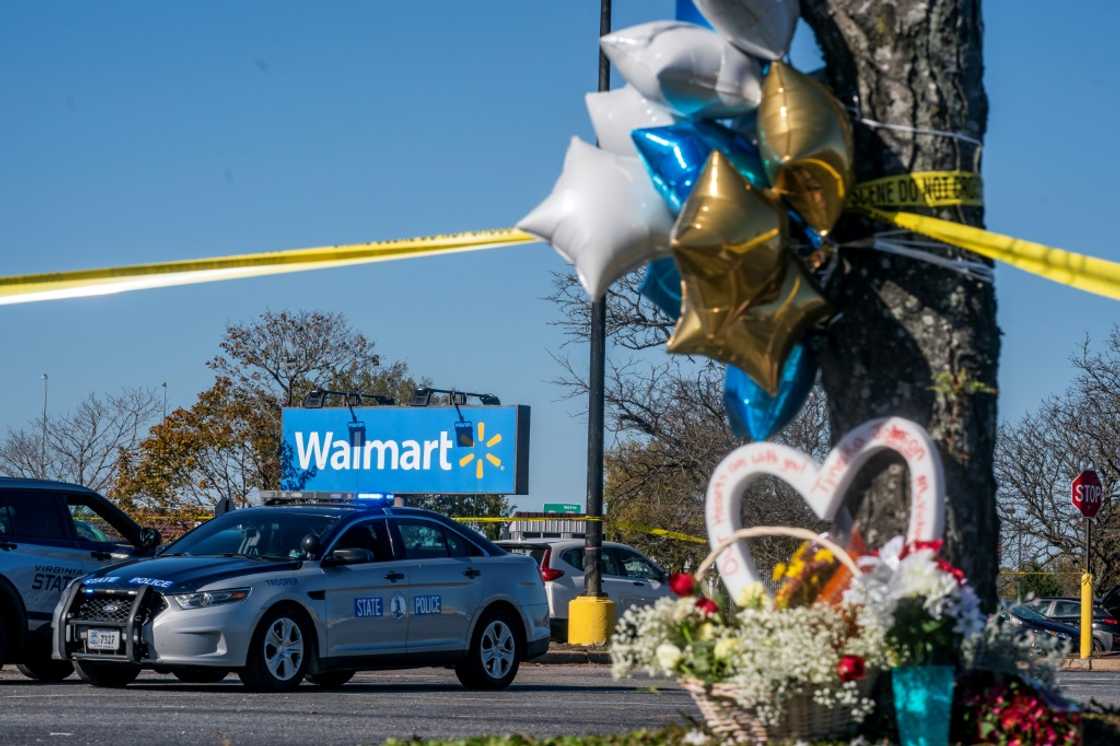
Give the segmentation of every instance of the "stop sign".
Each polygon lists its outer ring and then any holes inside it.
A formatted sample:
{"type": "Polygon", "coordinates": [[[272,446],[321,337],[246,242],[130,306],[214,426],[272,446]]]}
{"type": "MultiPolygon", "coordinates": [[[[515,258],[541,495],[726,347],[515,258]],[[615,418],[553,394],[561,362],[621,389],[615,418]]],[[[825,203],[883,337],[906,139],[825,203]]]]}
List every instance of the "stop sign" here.
{"type": "Polygon", "coordinates": [[[1098,513],[1103,501],[1103,489],[1102,484],[1096,472],[1092,470],[1083,470],[1073,480],[1071,486],[1072,503],[1086,518],[1092,518],[1098,513]]]}

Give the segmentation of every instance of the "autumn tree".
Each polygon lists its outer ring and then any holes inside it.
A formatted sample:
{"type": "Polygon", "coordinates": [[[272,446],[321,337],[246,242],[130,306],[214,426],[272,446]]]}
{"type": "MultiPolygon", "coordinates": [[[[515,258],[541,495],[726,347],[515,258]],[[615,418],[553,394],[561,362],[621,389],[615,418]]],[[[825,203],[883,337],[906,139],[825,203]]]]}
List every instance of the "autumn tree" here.
{"type": "Polygon", "coordinates": [[[317,388],[388,396],[396,400],[407,400],[417,386],[403,361],[384,365],[369,338],[354,329],[342,314],[307,311],[266,312],[250,323],[229,325],[219,345],[220,353],[207,364],[217,374],[213,385],[199,395],[194,405],[171,413],[141,445],[140,453],[123,468],[118,487],[122,495],[160,507],[209,506],[226,497],[241,503],[255,489],[278,489],[284,477],[284,459],[280,444],[282,407],[299,405],[306,395],[317,388]]]}
{"type": "Polygon", "coordinates": [[[1012,568],[1034,565],[1043,570],[1077,571],[1085,552],[1083,518],[1070,502],[1070,482],[1082,469],[1095,469],[1104,484],[1106,500],[1094,522],[1093,570],[1098,590],[1103,592],[1120,582],[1120,545],[1114,540],[1120,528],[1120,512],[1114,502],[1120,494],[1120,327],[1115,327],[1099,350],[1086,338],[1070,358],[1077,374],[1065,391],[1042,402],[1038,408],[1000,429],[995,461],[1003,542],[1003,566],[1012,568]]]}
{"type": "Polygon", "coordinates": [[[102,493],[110,492],[116,479],[121,458],[129,458],[136,450],[147,429],[160,413],[160,401],[152,389],[124,389],[120,394],[101,396],[92,393],[76,407],[64,415],[47,418],[44,437],[44,422],[40,417],[21,428],[9,430],[0,443],[0,474],[21,477],[54,479],[79,484],[102,493]]]}

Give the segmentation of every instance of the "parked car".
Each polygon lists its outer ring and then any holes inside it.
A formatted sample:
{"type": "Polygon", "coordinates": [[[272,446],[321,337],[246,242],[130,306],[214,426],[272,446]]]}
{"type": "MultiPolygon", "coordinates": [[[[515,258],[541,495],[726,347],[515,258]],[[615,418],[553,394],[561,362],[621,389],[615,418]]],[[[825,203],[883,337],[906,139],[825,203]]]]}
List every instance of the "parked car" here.
{"type": "Polygon", "coordinates": [[[252,690],[291,691],[305,678],[322,687],[342,687],[357,671],[439,665],[453,667],[462,685],[475,689],[501,689],[512,683],[521,661],[544,655],[549,645],[548,604],[536,564],[524,557],[512,555],[471,530],[429,510],[392,507],[375,500],[277,498],[269,505],[229,511],[192,530],[154,557],[104,568],[69,585],[54,611],[54,658],[74,663],[82,679],[96,686],[124,687],[144,669],[168,670],[181,680],[200,683],[217,682],[234,670],[252,690]]]}
{"type": "MultiPolygon", "coordinates": [[[[1070,625],[1076,629],[1080,630],[1080,620],[1081,604],[1079,599],[1066,597],[1044,597],[1031,600],[1028,604],[1048,619],[1070,625]]],[[[1120,643],[1120,621],[1099,604],[1093,604],[1093,652],[1096,654],[1112,652],[1120,643]]]]}
{"type": "Polygon", "coordinates": [[[0,664],[16,662],[22,674],[39,681],[59,681],[74,672],[70,662],[51,660],[50,615],[69,582],[111,563],[151,554],[160,541],[158,530],[142,528],[102,496],[81,486],[58,482],[0,477],[0,664]]]}
{"type": "MultiPolygon", "coordinates": [[[[568,605],[570,601],[584,592],[584,539],[538,540],[498,542],[505,550],[531,556],[537,561],[548,599],[553,638],[567,639],[568,605]]],[[[628,545],[611,542],[603,542],[600,564],[603,591],[616,605],[616,612],[619,616],[632,606],[650,604],[662,597],[671,595],[668,585],[668,574],[647,557],[628,545]]]]}
{"type": "Polygon", "coordinates": [[[1076,646],[1078,639],[1078,630],[1070,625],[1048,619],[1041,614],[1035,609],[1025,604],[1017,604],[999,611],[1001,617],[1008,618],[1016,625],[1028,630],[1060,640],[1072,649],[1076,646]]]}

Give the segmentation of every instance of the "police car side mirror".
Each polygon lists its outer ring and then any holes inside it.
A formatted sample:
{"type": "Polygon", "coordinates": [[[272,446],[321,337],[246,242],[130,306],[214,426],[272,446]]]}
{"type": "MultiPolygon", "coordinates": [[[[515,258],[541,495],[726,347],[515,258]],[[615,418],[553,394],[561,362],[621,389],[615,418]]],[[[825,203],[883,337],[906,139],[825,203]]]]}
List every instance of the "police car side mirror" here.
{"type": "Polygon", "coordinates": [[[140,547],[143,549],[153,549],[161,543],[162,537],[158,529],[147,527],[142,529],[140,536],[140,547]]]}
{"type": "Polygon", "coordinates": [[[375,561],[375,556],[370,550],[362,548],[345,548],[334,550],[320,562],[324,566],[336,566],[366,563],[375,561]]]}
{"type": "Polygon", "coordinates": [[[318,536],[310,532],[302,538],[300,546],[305,558],[314,558],[318,556],[321,548],[318,536]]]}

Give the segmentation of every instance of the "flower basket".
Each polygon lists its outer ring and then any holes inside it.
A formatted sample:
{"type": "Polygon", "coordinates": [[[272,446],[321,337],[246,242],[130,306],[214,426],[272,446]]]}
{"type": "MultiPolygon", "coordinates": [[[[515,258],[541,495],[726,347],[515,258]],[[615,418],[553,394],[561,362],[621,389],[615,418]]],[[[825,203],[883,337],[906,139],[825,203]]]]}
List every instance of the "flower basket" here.
{"type": "MultiPolygon", "coordinates": [[[[852,735],[856,725],[846,710],[825,708],[815,702],[810,694],[801,694],[786,698],[780,722],[769,726],[763,724],[749,709],[741,707],[735,700],[736,687],[732,684],[718,683],[709,686],[695,679],[682,679],[679,683],[692,697],[705,720],[709,730],[725,742],[752,743],[766,743],[772,740],[822,739],[852,735]]],[[[874,683],[874,678],[870,673],[861,683],[861,691],[865,696],[869,694],[874,683]]]]}
{"type": "MultiPolygon", "coordinates": [[[[727,742],[760,743],[784,739],[816,739],[841,737],[853,734],[857,724],[845,708],[827,708],[816,702],[811,693],[805,692],[789,696],[782,703],[782,714],[777,722],[767,724],[761,721],[754,712],[738,703],[737,686],[730,682],[707,684],[695,679],[682,679],[678,682],[692,697],[712,732],[727,742]]],[[[701,564],[696,573],[697,583],[701,582],[723,551],[739,540],[767,536],[787,536],[813,542],[831,551],[853,577],[860,573],[858,566],[845,550],[830,540],[805,529],[789,527],[753,527],[739,530],[720,543],[701,564]]],[[[873,687],[875,676],[870,670],[860,683],[861,693],[866,696],[873,687]]]]}

